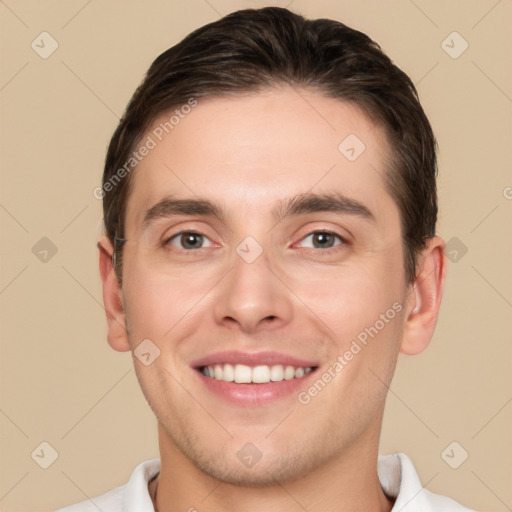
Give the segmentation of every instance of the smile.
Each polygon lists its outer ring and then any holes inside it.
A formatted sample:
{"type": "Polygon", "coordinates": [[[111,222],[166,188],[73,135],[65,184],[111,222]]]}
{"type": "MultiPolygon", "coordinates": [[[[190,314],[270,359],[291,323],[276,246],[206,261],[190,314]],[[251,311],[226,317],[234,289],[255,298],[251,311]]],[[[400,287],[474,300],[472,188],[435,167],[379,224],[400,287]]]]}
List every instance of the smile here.
{"type": "Polygon", "coordinates": [[[266,350],[260,350],[255,352],[238,350],[226,350],[209,354],[193,361],[190,365],[198,379],[199,385],[209,393],[215,395],[223,401],[239,407],[254,407],[269,405],[275,401],[284,400],[293,400],[297,393],[308,385],[309,381],[314,378],[320,365],[318,360],[299,357],[295,355],[266,350]]]}
{"type": "Polygon", "coordinates": [[[296,367],[289,365],[260,365],[252,367],[244,364],[215,364],[217,365],[204,366],[199,369],[204,376],[217,380],[227,382],[234,382],[240,384],[262,384],[272,382],[279,382],[285,380],[300,379],[312,371],[314,367],[296,367]]]}

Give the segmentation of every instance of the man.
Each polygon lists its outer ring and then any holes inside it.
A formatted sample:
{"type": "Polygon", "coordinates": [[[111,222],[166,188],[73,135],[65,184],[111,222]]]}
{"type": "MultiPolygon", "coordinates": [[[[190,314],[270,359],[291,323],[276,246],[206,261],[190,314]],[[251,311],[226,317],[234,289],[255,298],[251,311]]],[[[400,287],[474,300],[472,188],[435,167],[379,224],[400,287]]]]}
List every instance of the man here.
{"type": "Polygon", "coordinates": [[[126,485],[61,511],[294,511],[462,511],[468,508],[422,489],[411,461],[403,453],[378,457],[378,445],[386,395],[399,353],[418,354],[428,345],[435,327],[445,279],[444,241],[434,234],[437,215],[435,138],[409,78],[365,35],[332,20],[308,20],[281,8],[240,11],[199,29],[157,58],[133,97],[109,145],[102,188],[106,234],[98,243],[109,343],[116,351],[133,351],[136,373],[146,398],[158,420],[160,458],[141,463],[126,485]]]}

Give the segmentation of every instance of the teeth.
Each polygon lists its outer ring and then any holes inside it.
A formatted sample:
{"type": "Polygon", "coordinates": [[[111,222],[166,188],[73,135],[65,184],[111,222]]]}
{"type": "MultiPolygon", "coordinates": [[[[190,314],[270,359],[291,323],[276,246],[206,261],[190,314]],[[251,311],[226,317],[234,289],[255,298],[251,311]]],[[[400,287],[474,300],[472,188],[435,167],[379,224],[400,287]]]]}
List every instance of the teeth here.
{"type": "Polygon", "coordinates": [[[284,373],[283,366],[281,365],[275,365],[270,368],[270,380],[273,381],[282,381],[284,378],[284,373]]]}
{"type": "Polygon", "coordinates": [[[311,367],[298,367],[278,365],[274,365],[270,367],[266,365],[261,365],[253,367],[241,364],[232,365],[230,364],[218,364],[213,366],[206,366],[201,368],[201,372],[204,376],[228,382],[245,383],[262,383],[277,382],[285,380],[290,380],[294,378],[302,378],[313,370],[311,367]]]}
{"type": "Polygon", "coordinates": [[[252,382],[257,383],[266,383],[270,382],[270,369],[267,365],[263,365],[261,366],[253,367],[251,375],[252,377],[252,382]]]}
{"type": "Polygon", "coordinates": [[[251,383],[251,377],[252,371],[250,367],[243,365],[237,364],[234,369],[234,379],[236,383],[251,383]]]}
{"type": "Polygon", "coordinates": [[[295,376],[295,368],[291,366],[287,366],[284,370],[284,379],[286,380],[290,380],[294,378],[295,376]]]}
{"type": "Polygon", "coordinates": [[[233,366],[229,364],[225,364],[220,379],[230,382],[234,381],[235,377],[234,370],[233,366]]]}

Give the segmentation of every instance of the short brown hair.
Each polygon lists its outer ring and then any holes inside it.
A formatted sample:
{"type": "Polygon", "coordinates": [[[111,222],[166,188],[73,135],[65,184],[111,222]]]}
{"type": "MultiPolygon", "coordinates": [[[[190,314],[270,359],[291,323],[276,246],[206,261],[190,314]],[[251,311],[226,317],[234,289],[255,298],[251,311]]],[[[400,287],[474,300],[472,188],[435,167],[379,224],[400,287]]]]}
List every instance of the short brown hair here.
{"type": "MultiPolygon", "coordinates": [[[[110,183],[123,166],[157,117],[188,102],[190,98],[217,97],[253,92],[283,84],[311,88],[326,96],[353,103],[363,109],[371,119],[383,127],[391,149],[390,161],[386,163],[386,187],[400,210],[405,272],[408,283],[416,278],[416,258],[428,239],[435,236],[437,213],[436,177],[437,173],[436,142],[429,122],[420,104],[415,86],[408,76],[396,66],[368,36],[339,22],[326,19],[308,20],[283,8],[268,7],[237,11],[194,31],[183,40],[160,55],[150,67],[143,81],[133,95],[109,145],[103,176],[103,185],[110,183]]],[[[106,233],[118,251],[117,239],[123,238],[126,205],[132,179],[129,173],[103,194],[103,208],[106,233]]],[[[120,257],[117,253],[116,273],[121,278],[120,257]]]]}

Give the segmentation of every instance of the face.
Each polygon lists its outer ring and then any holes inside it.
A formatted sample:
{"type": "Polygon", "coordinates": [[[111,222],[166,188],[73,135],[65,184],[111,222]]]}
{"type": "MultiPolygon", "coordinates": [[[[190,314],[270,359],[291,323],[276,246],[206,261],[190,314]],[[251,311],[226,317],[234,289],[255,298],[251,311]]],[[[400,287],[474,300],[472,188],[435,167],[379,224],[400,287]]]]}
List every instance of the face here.
{"type": "Polygon", "coordinates": [[[122,294],[130,346],[133,350],[144,340],[161,353],[147,367],[134,357],[137,375],[145,395],[159,421],[165,444],[175,446],[197,467],[220,480],[245,485],[263,485],[274,480],[288,481],[377,443],[385,397],[400,346],[409,291],[405,281],[399,209],[385,189],[383,162],[390,152],[383,131],[354,106],[304,90],[282,88],[244,97],[203,99],[159,142],[153,129],[169,119],[169,114],[157,120],[148,133],[157,143],[138,165],[127,205],[122,294]]]}

